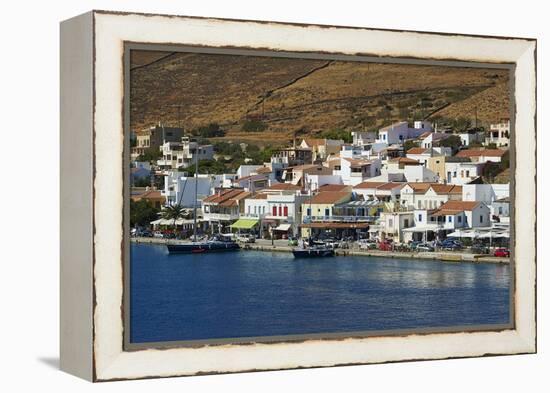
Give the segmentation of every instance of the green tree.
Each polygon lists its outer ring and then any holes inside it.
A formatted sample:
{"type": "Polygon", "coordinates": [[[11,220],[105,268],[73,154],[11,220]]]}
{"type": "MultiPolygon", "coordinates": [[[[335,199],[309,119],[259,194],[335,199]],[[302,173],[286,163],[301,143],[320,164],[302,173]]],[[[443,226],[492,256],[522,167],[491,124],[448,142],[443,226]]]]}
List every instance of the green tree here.
{"type": "Polygon", "coordinates": [[[197,129],[193,130],[193,134],[200,137],[204,138],[221,137],[225,136],[225,131],[221,129],[220,125],[217,123],[210,123],[209,125],[205,126],[198,127],[197,129]]]}
{"type": "Polygon", "coordinates": [[[144,153],[139,156],[138,155],[137,161],[143,161],[152,162],[156,161],[162,157],[162,153],[160,149],[159,149],[147,148],[144,153]]]}
{"type": "Polygon", "coordinates": [[[150,202],[146,200],[142,200],[136,201],[130,200],[130,225],[134,227],[137,226],[148,226],[150,222],[156,220],[158,217],[159,210],[150,202]]]}
{"type": "Polygon", "coordinates": [[[446,138],[440,141],[440,146],[449,147],[453,148],[453,152],[457,152],[462,145],[462,141],[459,135],[451,135],[446,138]]]}
{"type": "Polygon", "coordinates": [[[173,220],[173,229],[175,232],[176,228],[176,221],[179,219],[183,219],[186,215],[186,211],[184,207],[182,205],[178,204],[173,204],[175,205],[169,205],[164,208],[161,213],[162,218],[168,220],[173,220]]]}
{"type": "Polygon", "coordinates": [[[417,141],[411,140],[405,140],[404,144],[403,144],[405,152],[406,152],[412,148],[417,147],[418,147],[419,143],[417,141]]]}

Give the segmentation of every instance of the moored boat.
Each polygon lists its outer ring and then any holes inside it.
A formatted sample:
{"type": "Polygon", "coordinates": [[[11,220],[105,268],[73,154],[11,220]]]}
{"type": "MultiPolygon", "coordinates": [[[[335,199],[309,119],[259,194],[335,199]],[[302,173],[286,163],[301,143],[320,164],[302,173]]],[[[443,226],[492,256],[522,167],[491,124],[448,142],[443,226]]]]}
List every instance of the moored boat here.
{"type": "Polygon", "coordinates": [[[212,252],[217,252],[236,251],[240,249],[240,247],[236,242],[222,241],[206,241],[202,242],[174,243],[165,244],[170,254],[190,254],[212,252]]]}
{"type": "Polygon", "coordinates": [[[292,252],[295,258],[310,258],[327,257],[331,257],[335,255],[334,249],[329,247],[323,246],[318,247],[294,248],[292,252]]]}

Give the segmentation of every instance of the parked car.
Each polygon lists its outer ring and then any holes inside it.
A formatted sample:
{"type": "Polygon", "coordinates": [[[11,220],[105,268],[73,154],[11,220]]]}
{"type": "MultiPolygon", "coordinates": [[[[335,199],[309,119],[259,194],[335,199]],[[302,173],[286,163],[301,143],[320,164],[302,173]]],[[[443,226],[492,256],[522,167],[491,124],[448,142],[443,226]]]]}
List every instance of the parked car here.
{"type": "Polygon", "coordinates": [[[377,247],[378,246],[376,241],[372,239],[361,239],[357,241],[357,243],[360,249],[376,249],[377,247]]]}
{"type": "Polygon", "coordinates": [[[458,241],[450,239],[446,239],[441,243],[441,247],[443,250],[447,250],[452,251],[458,250],[462,248],[462,243],[461,243],[458,241]]]}
{"type": "Polygon", "coordinates": [[[494,256],[497,257],[510,257],[510,250],[505,248],[497,248],[494,252],[494,256]]]}
{"type": "Polygon", "coordinates": [[[487,254],[490,252],[488,247],[484,245],[480,244],[473,244],[471,248],[472,253],[477,254],[487,254]]]}
{"type": "Polygon", "coordinates": [[[255,242],[255,238],[254,235],[248,234],[237,235],[237,241],[244,243],[253,243],[255,242]]]}
{"type": "Polygon", "coordinates": [[[327,246],[334,248],[338,248],[340,245],[340,241],[333,238],[325,238],[327,239],[323,239],[323,243],[327,246]]]}
{"type": "Polygon", "coordinates": [[[432,252],[434,251],[434,247],[428,243],[421,243],[416,246],[415,250],[421,252],[432,252]]]}
{"type": "Polygon", "coordinates": [[[164,238],[164,234],[163,233],[159,231],[155,231],[153,235],[154,238],[164,238]]]}
{"type": "Polygon", "coordinates": [[[392,251],[393,247],[392,246],[392,242],[386,240],[382,242],[379,242],[378,245],[378,249],[382,251],[392,251]]]}
{"type": "Polygon", "coordinates": [[[419,244],[423,244],[422,243],[421,241],[410,241],[409,243],[409,247],[411,250],[415,250],[419,244]]]}

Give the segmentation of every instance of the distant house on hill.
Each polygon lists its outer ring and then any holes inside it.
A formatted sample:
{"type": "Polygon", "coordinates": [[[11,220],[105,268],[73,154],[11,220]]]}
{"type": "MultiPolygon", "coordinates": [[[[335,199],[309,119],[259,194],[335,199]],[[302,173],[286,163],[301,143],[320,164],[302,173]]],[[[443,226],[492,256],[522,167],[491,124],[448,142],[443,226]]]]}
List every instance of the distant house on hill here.
{"type": "Polygon", "coordinates": [[[312,162],[319,162],[323,161],[331,154],[338,154],[344,142],[343,140],[322,139],[314,138],[304,138],[299,146],[299,148],[310,149],[312,153],[312,162]]]}
{"type": "Polygon", "coordinates": [[[409,127],[408,122],[402,121],[403,122],[398,122],[382,128],[379,131],[379,138],[375,141],[379,143],[396,144],[404,143],[404,140],[418,138],[422,133],[433,130],[432,129],[431,123],[423,121],[415,121],[413,127],[409,127]]]}

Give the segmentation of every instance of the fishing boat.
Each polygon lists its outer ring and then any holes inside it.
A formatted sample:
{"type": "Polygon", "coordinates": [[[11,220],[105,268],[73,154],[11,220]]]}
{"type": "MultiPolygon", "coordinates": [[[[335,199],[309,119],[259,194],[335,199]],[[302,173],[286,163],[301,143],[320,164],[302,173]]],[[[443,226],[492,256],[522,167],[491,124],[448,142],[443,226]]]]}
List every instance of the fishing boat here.
{"type": "Polygon", "coordinates": [[[314,246],[310,247],[303,247],[305,248],[298,247],[293,249],[293,254],[295,258],[312,258],[327,257],[331,257],[335,255],[335,252],[333,248],[325,246],[314,246]]]}
{"type": "Polygon", "coordinates": [[[189,242],[171,242],[166,244],[169,254],[195,254],[215,252],[219,252],[236,251],[240,249],[239,244],[233,240],[222,236],[217,236],[211,239],[202,241],[197,241],[197,199],[198,177],[198,158],[195,162],[195,176],[194,204],[193,215],[194,219],[193,228],[193,241],[189,242]]]}

